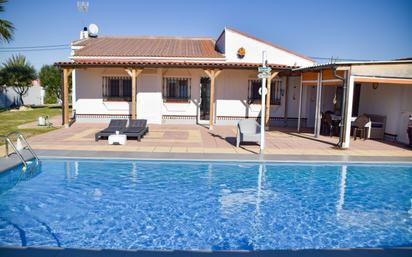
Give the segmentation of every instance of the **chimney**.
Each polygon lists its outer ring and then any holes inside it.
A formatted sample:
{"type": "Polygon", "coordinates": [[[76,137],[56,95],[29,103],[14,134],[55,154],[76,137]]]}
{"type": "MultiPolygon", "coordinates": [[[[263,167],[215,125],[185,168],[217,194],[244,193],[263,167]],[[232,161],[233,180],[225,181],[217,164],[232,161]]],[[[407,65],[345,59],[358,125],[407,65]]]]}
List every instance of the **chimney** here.
{"type": "Polygon", "coordinates": [[[80,39],[85,39],[89,37],[88,31],[87,27],[84,27],[83,30],[80,31],[80,39]]]}

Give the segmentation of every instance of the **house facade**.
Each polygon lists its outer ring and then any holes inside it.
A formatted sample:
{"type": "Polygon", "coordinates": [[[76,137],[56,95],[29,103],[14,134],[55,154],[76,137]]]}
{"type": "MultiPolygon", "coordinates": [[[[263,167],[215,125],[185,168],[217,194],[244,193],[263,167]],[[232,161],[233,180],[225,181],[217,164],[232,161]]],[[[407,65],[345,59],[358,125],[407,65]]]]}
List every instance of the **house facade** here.
{"type": "Polygon", "coordinates": [[[109,37],[87,38],[73,42],[71,61],[79,65],[72,72],[73,81],[72,106],[76,113],[76,122],[97,122],[118,117],[129,118],[132,114],[131,78],[126,70],[130,64],[138,68],[139,72],[136,83],[136,117],[147,119],[149,123],[159,124],[166,123],[209,123],[211,85],[211,80],[205,70],[217,70],[222,71],[215,79],[214,123],[219,124],[232,123],[243,118],[256,117],[260,115],[260,96],[258,92],[260,85],[257,75],[257,68],[262,63],[262,51],[266,51],[269,65],[275,71],[279,71],[279,76],[272,80],[272,95],[270,113],[273,121],[284,118],[287,103],[293,118],[295,105],[286,100],[285,92],[290,90],[293,97],[293,91],[298,85],[299,76],[290,76],[290,68],[311,65],[315,63],[308,58],[226,27],[217,40],[206,38],[183,38],[149,37],[121,38],[109,37]],[[237,52],[244,51],[243,55],[237,52]]]}
{"type": "MultiPolygon", "coordinates": [[[[99,123],[115,118],[138,118],[147,119],[150,124],[207,124],[211,127],[221,124],[234,124],[241,119],[260,117],[261,107],[259,90],[261,83],[257,76],[257,69],[262,63],[262,51],[267,53],[267,65],[272,68],[272,76],[267,80],[268,88],[265,110],[267,126],[293,126],[319,128],[321,112],[331,111],[342,117],[350,110],[350,116],[364,113],[385,116],[384,131],[389,135],[395,135],[395,140],[406,142],[406,132],[398,124],[408,122],[409,115],[412,111],[412,60],[393,61],[366,65],[350,63],[325,67],[318,66],[309,58],[231,28],[225,28],[218,38],[142,37],[88,37],[83,34],[83,38],[72,43],[71,61],[55,63],[66,71],[63,77],[72,76],[72,104],[76,122],[99,123]],[[397,77],[403,82],[364,80],[350,81],[352,70],[361,70],[374,67],[374,71],[363,72],[369,76],[390,78],[397,77]],[[389,65],[391,71],[386,74],[389,65]],[[344,98],[351,104],[350,108],[344,98]],[[354,93],[350,91],[352,85],[354,93]]],[[[67,125],[69,119],[68,106],[68,83],[66,78],[65,111],[64,120],[67,125]]]]}

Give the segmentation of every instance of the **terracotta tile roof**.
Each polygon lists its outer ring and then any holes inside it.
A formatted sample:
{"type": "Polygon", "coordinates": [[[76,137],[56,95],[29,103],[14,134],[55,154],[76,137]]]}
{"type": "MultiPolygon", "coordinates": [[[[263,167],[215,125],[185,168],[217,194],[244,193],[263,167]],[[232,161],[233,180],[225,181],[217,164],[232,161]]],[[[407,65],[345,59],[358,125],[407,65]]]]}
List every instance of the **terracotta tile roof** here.
{"type": "MultiPolygon", "coordinates": [[[[150,61],[144,60],[140,61],[132,60],[94,60],[89,59],[85,60],[79,60],[63,62],[56,62],[55,65],[62,67],[99,67],[103,66],[116,67],[129,67],[131,66],[144,68],[145,67],[174,67],[197,68],[218,68],[241,69],[241,68],[248,69],[256,69],[262,64],[254,63],[232,62],[207,62],[173,61],[150,61]]],[[[296,66],[290,66],[279,64],[268,64],[268,66],[275,70],[290,70],[298,67],[296,66]]]]}
{"type": "Polygon", "coordinates": [[[99,37],[78,41],[73,43],[74,46],[83,46],[81,49],[75,50],[75,56],[94,56],[117,57],[175,57],[198,58],[224,58],[224,56],[215,50],[215,41],[209,38],[191,38],[142,37],[99,37]]]}

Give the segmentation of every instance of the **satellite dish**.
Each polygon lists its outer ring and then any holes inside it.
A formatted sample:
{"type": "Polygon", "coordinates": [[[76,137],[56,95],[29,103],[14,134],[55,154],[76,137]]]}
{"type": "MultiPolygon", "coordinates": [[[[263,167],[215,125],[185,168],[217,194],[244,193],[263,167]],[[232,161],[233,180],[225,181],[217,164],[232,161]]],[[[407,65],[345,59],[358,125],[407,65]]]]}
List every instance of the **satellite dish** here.
{"type": "Polygon", "coordinates": [[[89,31],[89,35],[92,37],[97,37],[98,32],[99,30],[97,25],[95,24],[90,24],[88,28],[89,31]]]}

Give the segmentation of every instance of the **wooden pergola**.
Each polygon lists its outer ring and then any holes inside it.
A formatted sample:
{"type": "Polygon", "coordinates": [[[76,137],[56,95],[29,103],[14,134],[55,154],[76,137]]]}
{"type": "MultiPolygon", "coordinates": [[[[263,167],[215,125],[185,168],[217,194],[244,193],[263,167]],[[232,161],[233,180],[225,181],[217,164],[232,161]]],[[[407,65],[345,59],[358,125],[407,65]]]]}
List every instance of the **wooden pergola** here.
{"type": "MultiPolygon", "coordinates": [[[[59,62],[55,64],[63,70],[63,94],[62,98],[63,112],[63,120],[62,122],[65,127],[68,127],[70,123],[69,110],[69,77],[74,69],[85,68],[118,68],[122,69],[131,77],[132,81],[131,118],[135,120],[137,113],[136,106],[136,96],[138,91],[137,78],[145,68],[187,68],[202,69],[206,75],[210,80],[210,104],[209,109],[210,113],[209,124],[209,128],[212,129],[215,123],[215,96],[216,80],[221,73],[226,69],[257,70],[260,64],[252,63],[210,62],[181,62],[147,61],[113,61],[85,60],[81,61],[77,60],[70,62],[59,62]]],[[[272,74],[267,80],[267,85],[270,85],[271,81],[282,72],[289,73],[294,67],[284,65],[272,64],[268,64],[267,66],[272,68],[272,74]]],[[[265,110],[266,117],[265,122],[268,127],[269,122],[270,100],[271,95],[270,86],[268,86],[265,110]]]]}

